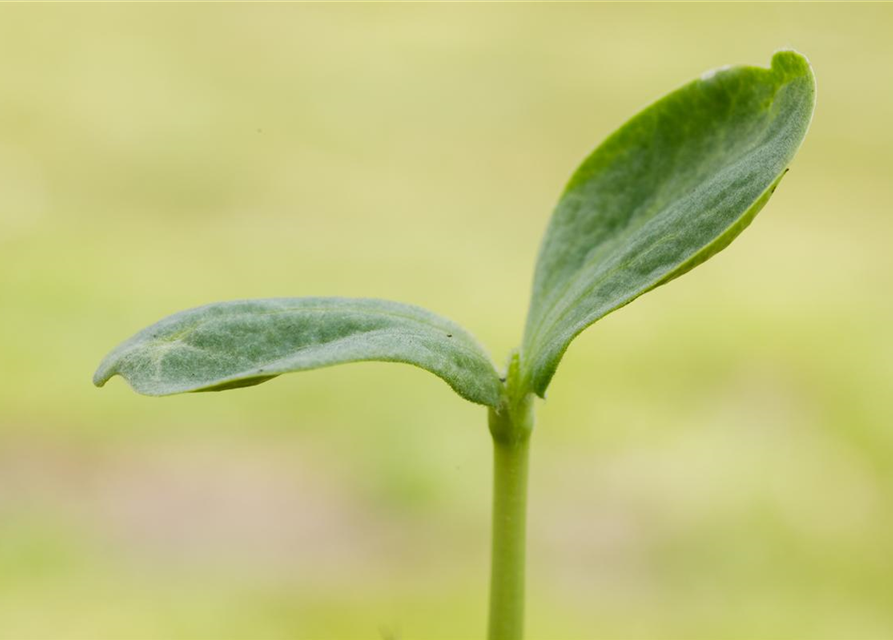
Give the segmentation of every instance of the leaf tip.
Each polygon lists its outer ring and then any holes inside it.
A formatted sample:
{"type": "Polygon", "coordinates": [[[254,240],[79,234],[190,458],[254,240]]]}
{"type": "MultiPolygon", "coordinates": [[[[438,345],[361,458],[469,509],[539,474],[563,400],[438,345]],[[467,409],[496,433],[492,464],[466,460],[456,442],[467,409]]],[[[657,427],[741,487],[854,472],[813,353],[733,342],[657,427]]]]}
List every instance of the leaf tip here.
{"type": "Polygon", "coordinates": [[[108,360],[106,357],[100,364],[94,373],[92,379],[93,385],[99,388],[104,386],[108,380],[116,374],[108,364],[108,360]]]}
{"type": "Polygon", "coordinates": [[[814,77],[812,67],[807,57],[803,54],[791,47],[788,47],[777,50],[773,55],[771,61],[771,66],[772,70],[785,76],[790,77],[794,77],[805,76],[814,77]]]}
{"type": "Polygon", "coordinates": [[[787,47],[776,51],[773,55],[771,62],[771,70],[783,79],[785,84],[796,82],[802,87],[808,106],[808,113],[806,126],[802,133],[804,137],[812,122],[814,115],[817,89],[815,73],[809,60],[805,55],[791,47],[787,47]]]}

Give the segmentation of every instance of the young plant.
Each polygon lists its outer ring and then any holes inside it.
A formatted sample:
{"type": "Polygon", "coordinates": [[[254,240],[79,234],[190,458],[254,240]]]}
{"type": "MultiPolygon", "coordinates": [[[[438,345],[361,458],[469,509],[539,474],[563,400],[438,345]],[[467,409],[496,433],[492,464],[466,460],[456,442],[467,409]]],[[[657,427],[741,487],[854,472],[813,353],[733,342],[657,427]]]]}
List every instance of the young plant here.
{"type": "Polygon", "coordinates": [[[775,53],[769,69],[743,66],[712,71],[657,101],[627,122],[592,153],[574,173],[558,203],[540,249],[523,340],[501,374],[472,335],[453,322],[418,307],[377,299],[283,298],[215,303],[172,315],[136,334],[111,352],[95,372],[94,383],[100,387],[114,375],[122,375],[138,393],[155,396],[201,391],[217,391],[260,384],[282,374],[349,362],[374,360],[409,363],[438,375],[463,399],[486,406],[494,448],[494,472],[489,637],[494,640],[522,638],[528,447],[534,424],[534,395],[543,398],[564,352],[579,333],[602,317],[692,269],[726,247],[748,225],[771,197],[805,136],[814,111],[815,79],[807,59],[792,50],[775,53]]]}

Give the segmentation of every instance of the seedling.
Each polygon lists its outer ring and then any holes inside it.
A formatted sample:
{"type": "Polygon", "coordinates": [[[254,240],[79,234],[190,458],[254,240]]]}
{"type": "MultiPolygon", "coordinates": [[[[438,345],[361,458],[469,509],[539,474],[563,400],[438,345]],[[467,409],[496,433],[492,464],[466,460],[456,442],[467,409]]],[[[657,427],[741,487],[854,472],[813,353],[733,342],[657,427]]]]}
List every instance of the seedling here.
{"type": "Polygon", "coordinates": [[[719,252],[744,230],[771,197],[805,136],[814,111],[815,79],[807,59],[792,50],[775,53],[769,69],[743,66],[708,72],[641,111],[600,145],[574,173],[558,203],[540,249],[523,340],[502,374],[472,335],[453,322],[418,307],[378,299],[286,298],[221,302],[174,314],[138,333],[109,353],[94,375],[94,384],[101,386],[114,375],[122,375],[138,393],[155,396],[201,391],[217,391],[260,384],[282,374],[356,361],[402,362],[426,369],[444,380],[463,399],[486,406],[494,448],[494,476],[489,637],[494,640],[522,638],[528,448],[534,425],[534,397],[542,398],[569,343],[589,325],[648,291],[675,279],[719,252]]]}

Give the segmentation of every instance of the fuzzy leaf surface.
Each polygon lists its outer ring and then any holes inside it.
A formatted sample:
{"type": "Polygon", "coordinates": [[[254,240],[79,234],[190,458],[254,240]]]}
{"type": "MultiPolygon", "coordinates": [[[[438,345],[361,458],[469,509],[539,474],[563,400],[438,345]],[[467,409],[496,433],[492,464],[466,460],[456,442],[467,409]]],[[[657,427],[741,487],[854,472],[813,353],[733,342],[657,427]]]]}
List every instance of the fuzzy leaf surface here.
{"type": "Polygon", "coordinates": [[[577,169],[561,197],[549,225],[539,253],[522,349],[522,375],[528,387],[542,397],[570,341],[588,326],[642,294],[685,273],[726,247],[751,221],[768,200],[805,137],[815,104],[815,78],[807,59],[794,51],[784,51],[774,54],[770,68],[740,66],[707,73],[644,109],[608,138],[577,169]]]}
{"type": "Polygon", "coordinates": [[[284,373],[307,370],[354,361],[404,362],[427,370],[445,380],[462,398],[493,407],[500,401],[501,381],[489,357],[470,334],[453,322],[415,306],[374,299],[318,298],[280,298],[216,303],[174,314],[143,330],[117,347],[105,358],[94,375],[94,383],[99,387],[115,375],[122,375],[139,394],[158,396],[197,391],[213,391],[259,384],[284,373]]]}

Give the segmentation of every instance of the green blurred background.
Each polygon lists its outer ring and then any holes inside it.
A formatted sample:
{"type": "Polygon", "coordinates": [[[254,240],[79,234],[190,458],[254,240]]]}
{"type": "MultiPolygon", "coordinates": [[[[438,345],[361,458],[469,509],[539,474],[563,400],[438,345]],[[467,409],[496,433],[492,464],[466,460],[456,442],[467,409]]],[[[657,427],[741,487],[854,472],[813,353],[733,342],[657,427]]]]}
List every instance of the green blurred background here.
{"type": "Polygon", "coordinates": [[[483,408],[462,402],[436,377],[405,365],[365,364],[284,377],[254,389],[160,399],[138,397],[118,378],[100,392],[89,381],[103,353],[136,330],[174,311],[225,298],[318,295],[371,296],[416,303],[457,320],[476,334],[500,363],[520,339],[537,244],[560,189],[576,165],[598,142],[642,106],[710,68],[735,63],[767,65],[774,49],[792,45],[811,57],[818,77],[818,106],[810,135],[777,194],[751,228],[719,258],[600,322],[572,345],[539,412],[531,476],[528,627],[530,638],[893,638],[893,393],[891,205],[893,201],[893,5],[269,4],[33,5],[0,6],[0,637],[10,639],[480,638],[485,627],[489,545],[490,449],[483,408]]]}

